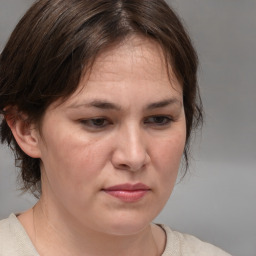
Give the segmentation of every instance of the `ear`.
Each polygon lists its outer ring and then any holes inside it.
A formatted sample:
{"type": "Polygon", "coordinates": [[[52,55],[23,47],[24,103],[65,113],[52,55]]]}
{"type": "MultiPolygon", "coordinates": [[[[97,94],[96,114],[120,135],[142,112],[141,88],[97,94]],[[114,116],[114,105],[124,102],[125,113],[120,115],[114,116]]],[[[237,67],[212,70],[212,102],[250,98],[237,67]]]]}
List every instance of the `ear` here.
{"type": "Polygon", "coordinates": [[[6,116],[6,121],[12,132],[13,136],[14,136],[16,141],[22,150],[28,155],[33,158],[39,158],[41,157],[39,144],[39,137],[40,139],[39,133],[34,125],[27,122],[27,116],[19,112],[18,114],[12,115],[12,118],[6,116]]]}

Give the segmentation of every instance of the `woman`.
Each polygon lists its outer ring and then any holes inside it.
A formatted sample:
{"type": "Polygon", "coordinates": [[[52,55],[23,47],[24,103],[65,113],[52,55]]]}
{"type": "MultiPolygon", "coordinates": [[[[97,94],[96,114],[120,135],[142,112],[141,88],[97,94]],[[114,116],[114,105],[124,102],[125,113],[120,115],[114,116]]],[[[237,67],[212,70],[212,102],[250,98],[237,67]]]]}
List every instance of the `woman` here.
{"type": "Polygon", "coordinates": [[[128,255],[229,255],[221,250],[194,237],[173,231],[168,226],[151,224],[167,202],[175,183],[181,159],[183,154],[187,165],[190,134],[202,121],[202,111],[197,84],[197,56],[179,19],[163,0],[38,0],[28,11],[16,27],[1,55],[0,64],[0,109],[3,116],[1,127],[1,142],[7,142],[14,151],[24,185],[24,190],[29,190],[40,199],[33,208],[2,221],[0,225],[0,255],[22,255],[128,255]]]}

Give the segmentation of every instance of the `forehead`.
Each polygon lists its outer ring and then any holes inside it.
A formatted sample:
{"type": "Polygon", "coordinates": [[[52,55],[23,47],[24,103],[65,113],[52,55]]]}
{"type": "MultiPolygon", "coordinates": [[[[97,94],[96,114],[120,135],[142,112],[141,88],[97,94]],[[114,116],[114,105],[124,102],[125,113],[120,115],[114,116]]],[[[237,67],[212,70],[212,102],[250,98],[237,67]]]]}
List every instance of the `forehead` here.
{"type": "MultiPolygon", "coordinates": [[[[182,101],[181,96],[182,88],[173,71],[169,63],[167,63],[161,46],[153,40],[144,37],[134,36],[126,39],[121,42],[106,49],[99,54],[95,60],[90,70],[85,73],[80,82],[76,91],[67,100],[68,103],[73,104],[74,102],[95,97],[114,97],[118,98],[122,95],[127,95],[128,92],[131,95],[138,94],[139,91],[151,96],[150,100],[154,101],[157,94],[169,94],[170,91],[180,97],[179,101],[182,101]]],[[[129,100],[126,97],[124,101],[129,100]]]]}
{"type": "Polygon", "coordinates": [[[111,76],[111,78],[121,79],[123,75],[122,73],[128,73],[134,76],[139,75],[140,80],[143,73],[143,79],[152,79],[164,77],[167,71],[167,68],[164,55],[162,50],[159,44],[153,40],[140,36],[133,36],[127,38],[120,43],[112,46],[100,53],[96,59],[93,66],[91,71],[88,75],[87,78],[92,81],[101,78],[102,74],[111,76]],[[117,70],[117,66],[118,68],[118,73],[117,70]]]}

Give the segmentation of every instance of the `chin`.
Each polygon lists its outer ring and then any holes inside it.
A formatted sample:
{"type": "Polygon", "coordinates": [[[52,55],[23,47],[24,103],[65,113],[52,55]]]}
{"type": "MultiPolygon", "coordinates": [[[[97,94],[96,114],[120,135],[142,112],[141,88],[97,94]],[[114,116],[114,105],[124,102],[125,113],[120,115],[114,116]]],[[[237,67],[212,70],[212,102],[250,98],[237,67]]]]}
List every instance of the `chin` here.
{"type": "Polygon", "coordinates": [[[131,217],[125,216],[119,216],[121,217],[117,217],[113,220],[106,223],[106,229],[104,230],[108,230],[108,233],[119,236],[127,236],[137,234],[149,227],[154,217],[144,216],[129,216],[131,217]]]}
{"type": "Polygon", "coordinates": [[[146,223],[143,225],[134,225],[134,223],[132,223],[125,225],[121,224],[117,226],[111,227],[109,232],[111,235],[120,236],[131,236],[137,234],[141,232],[150,226],[150,223],[146,223]]]}

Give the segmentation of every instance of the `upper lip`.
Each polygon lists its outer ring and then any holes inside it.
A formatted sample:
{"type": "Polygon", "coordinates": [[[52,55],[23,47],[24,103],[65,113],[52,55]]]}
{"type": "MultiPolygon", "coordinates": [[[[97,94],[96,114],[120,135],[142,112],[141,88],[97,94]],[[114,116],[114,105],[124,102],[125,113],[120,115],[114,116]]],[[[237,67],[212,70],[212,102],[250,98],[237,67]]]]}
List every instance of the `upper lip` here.
{"type": "Polygon", "coordinates": [[[142,183],[130,184],[131,183],[126,183],[124,184],[120,184],[105,188],[102,190],[109,191],[128,191],[145,190],[149,190],[150,188],[146,185],[142,183]]]}

